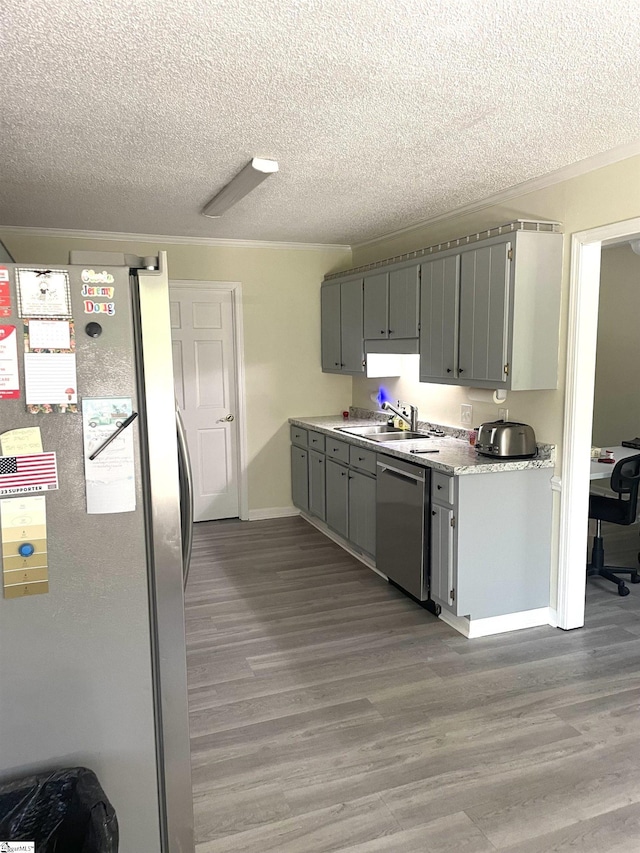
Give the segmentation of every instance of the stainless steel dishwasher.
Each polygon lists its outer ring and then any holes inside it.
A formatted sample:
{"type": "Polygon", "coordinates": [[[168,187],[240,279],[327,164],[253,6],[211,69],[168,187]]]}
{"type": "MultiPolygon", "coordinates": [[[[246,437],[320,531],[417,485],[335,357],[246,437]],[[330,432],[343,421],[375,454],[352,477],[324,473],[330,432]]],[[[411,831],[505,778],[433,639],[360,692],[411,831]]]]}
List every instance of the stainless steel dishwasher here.
{"type": "Polygon", "coordinates": [[[429,599],[429,527],[427,518],[430,490],[430,469],[415,465],[396,458],[378,455],[377,469],[376,518],[376,567],[394,583],[420,602],[429,599]]]}

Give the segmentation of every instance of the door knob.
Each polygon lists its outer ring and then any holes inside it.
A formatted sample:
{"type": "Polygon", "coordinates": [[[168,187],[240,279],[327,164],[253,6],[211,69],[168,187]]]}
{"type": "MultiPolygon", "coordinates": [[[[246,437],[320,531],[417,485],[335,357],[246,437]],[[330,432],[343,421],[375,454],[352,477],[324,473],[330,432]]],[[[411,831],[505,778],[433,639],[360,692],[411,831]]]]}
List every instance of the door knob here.
{"type": "Polygon", "coordinates": [[[234,421],[234,415],[229,413],[226,417],[218,419],[217,422],[230,422],[234,421]]]}

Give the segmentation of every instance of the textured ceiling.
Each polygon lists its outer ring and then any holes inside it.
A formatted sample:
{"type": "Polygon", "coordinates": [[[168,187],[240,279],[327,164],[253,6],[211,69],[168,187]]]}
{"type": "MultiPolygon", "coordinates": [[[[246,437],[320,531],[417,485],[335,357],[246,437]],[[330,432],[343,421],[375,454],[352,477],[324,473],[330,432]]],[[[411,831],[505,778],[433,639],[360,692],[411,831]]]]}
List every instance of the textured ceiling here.
{"type": "Polygon", "coordinates": [[[306,0],[2,0],[0,218],[2,224],[190,236],[335,243],[356,243],[423,220],[596,154],[640,139],[640,2],[628,0],[306,0]],[[198,211],[253,155],[277,159],[281,169],[218,221],[201,217],[198,211]]]}

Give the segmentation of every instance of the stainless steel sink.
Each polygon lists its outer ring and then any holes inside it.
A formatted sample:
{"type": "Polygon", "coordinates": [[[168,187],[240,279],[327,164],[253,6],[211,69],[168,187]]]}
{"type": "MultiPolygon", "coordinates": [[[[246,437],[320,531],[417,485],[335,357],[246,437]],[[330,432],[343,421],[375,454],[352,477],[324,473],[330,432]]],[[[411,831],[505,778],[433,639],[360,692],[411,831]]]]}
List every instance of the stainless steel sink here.
{"type": "Polygon", "coordinates": [[[399,430],[395,432],[378,433],[374,435],[368,436],[372,440],[380,442],[390,442],[423,439],[427,439],[432,437],[425,433],[424,433],[399,430]]]}
{"type": "Polygon", "coordinates": [[[385,424],[379,424],[379,425],[344,427],[339,427],[335,429],[338,431],[342,431],[350,434],[364,436],[369,436],[381,433],[397,433],[403,431],[399,429],[385,424]]]}
{"type": "Polygon", "coordinates": [[[339,427],[335,430],[367,438],[376,441],[402,441],[420,438],[428,438],[428,434],[399,429],[382,424],[381,425],[346,427],[339,427]]]}

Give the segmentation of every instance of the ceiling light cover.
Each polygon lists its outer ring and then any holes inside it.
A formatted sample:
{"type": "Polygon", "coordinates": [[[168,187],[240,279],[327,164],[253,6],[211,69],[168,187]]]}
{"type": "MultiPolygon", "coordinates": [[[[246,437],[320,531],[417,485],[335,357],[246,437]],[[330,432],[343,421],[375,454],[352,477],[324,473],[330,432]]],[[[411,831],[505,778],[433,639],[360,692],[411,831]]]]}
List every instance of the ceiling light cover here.
{"type": "Polygon", "coordinates": [[[639,239],[635,239],[630,241],[630,245],[632,250],[635,254],[640,255],[640,237],[639,239]]]}
{"type": "Polygon", "coordinates": [[[278,162],[274,160],[258,158],[253,158],[202,210],[203,215],[212,218],[218,218],[226,211],[266,179],[270,175],[278,171],[278,162]]]}

